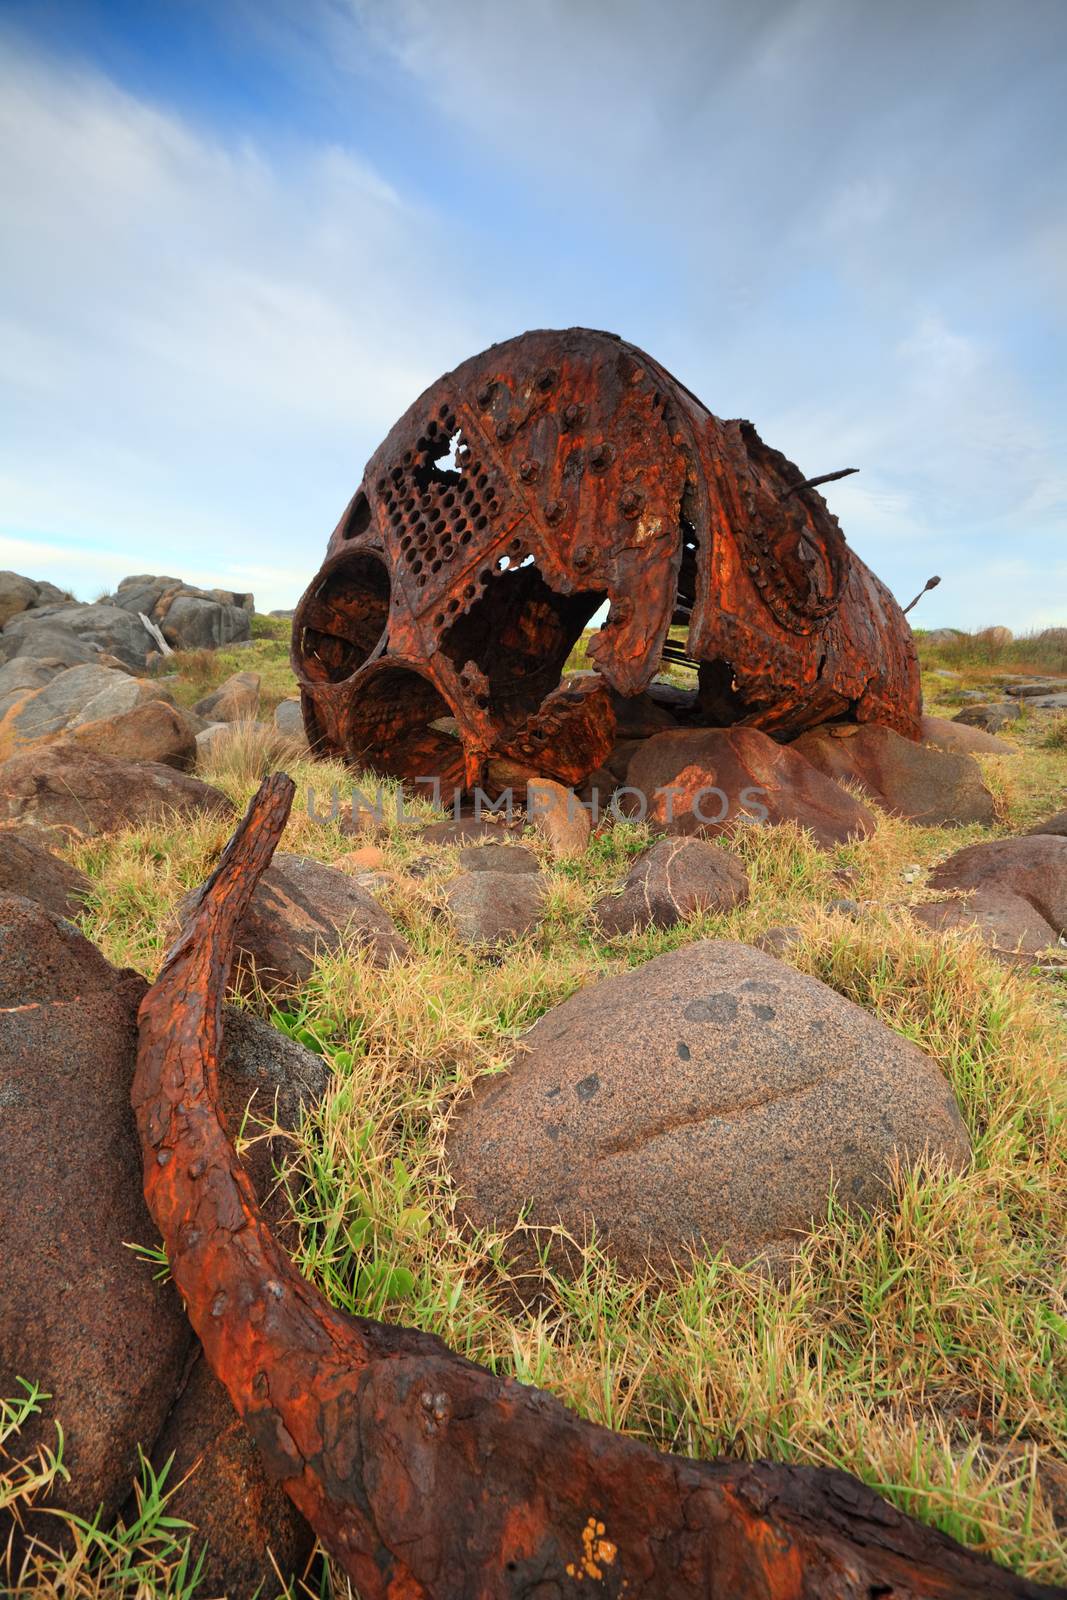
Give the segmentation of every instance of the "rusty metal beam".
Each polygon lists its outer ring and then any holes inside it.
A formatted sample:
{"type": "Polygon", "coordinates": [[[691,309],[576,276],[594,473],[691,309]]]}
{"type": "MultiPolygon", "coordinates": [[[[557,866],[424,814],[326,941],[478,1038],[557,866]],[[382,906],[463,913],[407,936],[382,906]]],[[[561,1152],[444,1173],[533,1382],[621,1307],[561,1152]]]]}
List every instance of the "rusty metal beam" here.
{"type": "Polygon", "coordinates": [[[579,1419],[545,1393],[491,1373],[456,1355],[435,1337],[341,1313],[297,1273],[266,1225],[219,1116],[217,1093],[222,1001],[237,926],[284,827],[294,795],[290,779],[277,774],[262,785],[140,1008],[140,1037],[133,1101],[144,1152],[145,1196],[168,1251],[173,1276],[208,1359],[256,1441],[268,1472],[281,1483],[365,1600],[561,1600],[597,1592],[616,1600],[706,1600],[710,1595],[772,1600],[837,1600],[1052,1596],[1053,1591],[1023,1580],[910,1519],[846,1473],[757,1462],[699,1462],[666,1455],[579,1419]]]}
{"type": "Polygon", "coordinates": [[[609,695],[568,706],[555,695],[569,651],[602,605],[610,609],[588,652],[603,689],[628,698],[645,690],[666,656],[692,664],[694,696],[687,720],[697,725],[745,723],[788,737],[831,717],[878,721],[917,739],[921,706],[918,666],[910,630],[892,596],[853,553],[815,486],[843,472],[808,479],[745,421],[721,421],[648,355],[610,334],[573,329],[528,333],[476,356],[434,383],[401,418],[369,462],[362,483],[329,541],[326,558],[294,614],[292,653],[309,735],[318,750],[407,779],[427,773],[478,784],[492,759],[509,759],[567,783],[579,784],[609,754],[616,726],[609,695]],[[684,641],[667,637],[671,624],[685,627],[684,641]]]}

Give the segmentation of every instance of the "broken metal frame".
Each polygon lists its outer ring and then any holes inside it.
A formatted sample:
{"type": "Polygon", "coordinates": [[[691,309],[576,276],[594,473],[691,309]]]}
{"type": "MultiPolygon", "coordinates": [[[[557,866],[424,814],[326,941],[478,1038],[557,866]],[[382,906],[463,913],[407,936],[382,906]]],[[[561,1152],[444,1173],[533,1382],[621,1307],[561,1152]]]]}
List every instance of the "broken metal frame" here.
{"type": "Polygon", "coordinates": [[[694,688],[683,720],[702,727],[747,724],[787,738],[830,718],[880,722],[918,739],[921,695],[913,637],[894,598],[848,547],[816,486],[856,469],[807,478],[745,421],[721,421],[646,353],[605,332],[532,332],[487,350],[438,380],[408,410],[375,453],[293,618],[292,658],[313,749],[408,780],[428,774],[473,788],[494,761],[577,786],[608,755],[614,741],[615,705],[646,690],[664,660],[690,668],[694,688]],[[566,660],[583,630],[604,604],[609,614],[587,650],[595,672],[561,683],[566,660]]]}
{"type": "Polygon", "coordinates": [[[165,1243],[173,1278],[210,1364],[255,1439],[267,1473],[282,1485],[365,1600],[563,1600],[595,1590],[614,1600],[706,1600],[711,1594],[766,1600],[894,1600],[1051,1597],[1055,1592],[1010,1573],[907,1517],[846,1472],[759,1462],[695,1461],[670,1456],[580,1419],[547,1394],[476,1366],[427,1334],[342,1313],[302,1278],[270,1232],[220,1117],[217,1095],[223,997],[238,924],[284,830],[295,787],[279,774],[266,780],[222,855],[140,1009],[138,1058],[132,1097],[143,1148],[146,1202],[165,1243]]]}

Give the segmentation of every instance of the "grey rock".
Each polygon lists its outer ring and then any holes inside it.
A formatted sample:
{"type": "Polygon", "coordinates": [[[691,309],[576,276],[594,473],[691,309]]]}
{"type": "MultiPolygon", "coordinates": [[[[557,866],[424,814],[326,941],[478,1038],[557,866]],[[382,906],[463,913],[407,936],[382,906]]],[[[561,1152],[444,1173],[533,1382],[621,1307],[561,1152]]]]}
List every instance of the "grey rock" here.
{"type": "MultiPolygon", "coordinates": [[[[22,658],[33,658],[57,661],[64,667],[96,662],[101,652],[99,647],[79,638],[67,627],[45,620],[37,620],[32,627],[12,632],[12,622],[0,634],[0,652],[6,661],[22,658]]],[[[13,622],[21,620],[17,616],[13,622]]]]}
{"type": "Polygon", "coordinates": [[[1030,707],[1040,710],[1058,710],[1067,709],[1067,692],[1063,692],[1036,697],[1028,701],[1030,707]]]}
{"type": "Polygon", "coordinates": [[[169,592],[181,590],[186,587],[180,578],[157,575],[132,575],[121,580],[114,594],[108,598],[111,603],[135,613],[143,612],[151,617],[162,597],[169,592]]]}
{"type": "Polygon", "coordinates": [[[540,874],[487,871],[466,872],[451,882],[444,891],[448,912],[456,935],[465,944],[496,949],[512,942],[535,930],[542,917],[544,886],[540,874]]]}
{"type": "Polygon", "coordinates": [[[998,953],[1033,955],[1055,944],[1057,936],[1053,927],[1023,896],[1004,889],[985,887],[975,891],[965,899],[951,899],[924,903],[911,908],[911,915],[917,922],[936,932],[975,932],[998,953]]]}
{"type": "Polygon", "coordinates": [[[274,710],[274,724],[277,731],[287,737],[304,742],[306,737],[301,704],[298,698],[290,698],[281,701],[274,710]]]}
{"type": "Polygon", "coordinates": [[[261,677],[255,672],[243,671],[231,675],[214,690],[195,704],[194,709],[197,714],[209,720],[229,723],[255,719],[258,711],[261,677]]]}
{"type": "Polygon", "coordinates": [[[973,756],[961,752],[953,753],[906,739],[887,727],[871,724],[856,726],[844,724],[841,729],[847,736],[837,737],[835,728],[824,726],[805,733],[790,747],[828,778],[857,785],[891,813],[927,825],[955,826],[973,822],[991,824],[996,818],[994,799],[973,756]]]}
{"type": "Polygon", "coordinates": [[[1024,899],[1060,934],[1067,932],[1067,838],[1049,834],[1032,834],[1018,837],[998,839],[971,846],[957,852],[935,868],[928,878],[929,886],[943,890],[992,890],[1014,894],[1024,899]]]}
{"type": "MultiPolygon", "coordinates": [[[[237,931],[235,943],[237,960],[232,982],[237,989],[252,989],[256,980],[268,991],[287,991],[298,987],[308,980],[318,958],[352,943],[368,949],[376,966],[407,957],[410,949],[383,908],[349,875],[308,857],[278,853],[261,879],[237,931]]],[[[192,893],[181,901],[174,920],[179,924],[192,906],[192,893]]]]}
{"type": "Polygon", "coordinates": [[[45,686],[64,668],[59,661],[43,661],[30,657],[17,657],[0,666],[0,720],[11,707],[29,693],[45,686]]]}
{"type": "Polygon", "coordinates": [[[1044,679],[1026,679],[1008,683],[1005,692],[1010,696],[1028,699],[1059,695],[1067,690],[1067,679],[1049,677],[1044,679]]]}
{"type": "Polygon", "coordinates": [[[701,912],[726,912],[747,901],[749,892],[748,877],[738,858],[719,846],[697,839],[667,839],[659,841],[635,859],[619,893],[606,896],[597,902],[592,913],[604,933],[614,935],[654,926],[666,929],[701,912]]]}
{"type": "Polygon", "coordinates": [[[81,716],[86,720],[94,720],[92,708],[99,703],[102,716],[127,709],[145,697],[145,689],[139,686],[140,682],[127,674],[93,664],[83,664],[56,673],[41,687],[26,693],[8,713],[0,733],[0,750],[6,753],[61,732],[81,716]]]}
{"type": "Polygon", "coordinates": [[[233,817],[233,806],[224,794],[195,778],[157,763],[119,760],[69,744],[56,743],[35,746],[16,755],[0,765],[0,820],[19,822],[42,828],[63,828],[76,834],[97,835],[156,821],[168,815],[233,817]]]}
{"type": "Polygon", "coordinates": [[[195,735],[196,751],[196,760],[199,765],[211,754],[233,737],[233,727],[230,723],[206,721],[200,717],[201,726],[195,735]]]}
{"type": "Polygon", "coordinates": [[[108,682],[81,705],[67,724],[68,731],[83,724],[116,717],[146,702],[173,704],[173,697],[165,687],[153,681],[112,670],[108,682]]]}
{"type": "Polygon", "coordinates": [[[956,723],[962,724],[982,730],[991,735],[995,735],[1009,723],[1021,717],[1022,709],[1017,700],[1004,700],[996,702],[978,702],[964,707],[952,720],[956,723]]]}
{"type": "Polygon", "coordinates": [[[218,648],[251,638],[251,613],[243,607],[189,594],[179,594],[170,604],[160,624],[164,636],[173,649],[218,648]]]}
{"type": "MultiPolygon", "coordinates": [[[[446,1146],[461,1209],[477,1227],[508,1228],[525,1207],[534,1226],[562,1225],[580,1242],[594,1225],[599,1242],[627,1273],[643,1274],[647,1264],[665,1273],[691,1255],[723,1250],[735,1260],[785,1256],[825,1212],[832,1183],[845,1206],[878,1209],[892,1200],[887,1178],[894,1156],[909,1165],[925,1151],[962,1170],[971,1147],[951,1090],[935,1062],[857,1005],[761,951],[734,942],[699,942],[587,987],[536,1022],[507,1073],[482,1079],[454,1117],[446,1146]]],[[[534,1251],[520,1230],[511,1246],[519,1266],[532,1266],[534,1251]]],[[[569,1262],[564,1244],[544,1239],[558,1266],[569,1262]]]]}
{"type": "Polygon", "coordinates": [[[30,830],[0,828],[0,896],[22,896],[43,906],[57,917],[72,919],[79,915],[92,889],[92,881],[73,865],[45,848],[30,830]]]}
{"type": "Polygon", "coordinates": [[[148,653],[155,648],[155,643],[137,616],[119,607],[104,603],[88,605],[64,605],[39,608],[12,618],[3,631],[5,642],[9,637],[20,639],[42,628],[57,629],[73,635],[78,642],[98,652],[107,651],[136,672],[143,671],[148,653]]]}
{"type": "Polygon", "coordinates": [[[926,644],[943,645],[952,644],[963,636],[960,630],[949,628],[938,628],[920,633],[920,644],[926,644]]]}
{"type": "Polygon", "coordinates": [[[111,601],[134,614],[143,613],[160,628],[168,644],[175,649],[214,648],[248,641],[251,636],[251,615],[255,607],[252,594],[219,589],[203,590],[181,579],[168,576],[135,575],[123,579],[111,601]]]}
{"type": "Polygon", "coordinates": [[[522,845],[488,843],[467,846],[459,850],[457,859],[461,870],[468,872],[537,873],[540,869],[538,860],[534,853],[522,845]]]}

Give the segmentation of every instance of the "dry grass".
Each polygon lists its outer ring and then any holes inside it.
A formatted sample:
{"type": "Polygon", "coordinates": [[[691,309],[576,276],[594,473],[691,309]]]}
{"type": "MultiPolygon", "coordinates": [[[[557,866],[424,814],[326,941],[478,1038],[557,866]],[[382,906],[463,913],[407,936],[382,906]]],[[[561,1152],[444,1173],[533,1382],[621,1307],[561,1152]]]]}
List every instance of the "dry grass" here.
{"type": "MultiPolygon", "coordinates": [[[[936,939],[912,923],[905,906],[926,896],[921,869],[992,830],[919,829],[885,818],[871,840],[824,852],[796,827],[742,830],[733,841],[753,883],[750,903],[726,916],[698,916],[678,928],[603,941],[585,914],[649,836],[629,823],[597,835],[583,860],[554,864],[535,837],[549,881],[548,916],[539,931],[490,962],[459,945],[437,912],[456,852],[440,846],[422,878],[402,871],[423,849],[393,809],[382,843],[397,880],[382,898],[413,946],[415,959],[380,971],[357,951],[322,961],[303,993],[273,1017],[276,1024],[323,1053],[334,1068],[333,1089],[302,1134],[301,1266],[336,1304],[430,1328],[467,1356],[550,1389],[585,1415],[686,1455],[759,1455],[848,1468],[914,1514],[1044,1582],[1067,1581],[1067,1527],[1053,1513],[1067,1439],[1067,1147],[1063,1069],[1067,1058],[1065,983],[999,967],[971,938],[936,939]],[[588,1241],[577,1282],[546,1275],[538,1312],[517,1313],[501,1237],[472,1237],[459,1226],[442,1151],[453,1105],[483,1073],[500,1070],[531,1023],[582,984],[703,937],[749,940],[773,923],[800,929],[787,958],[867,1009],[937,1059],[952,1082],[974,1143],[974,1162],[962,1176],[934,1170],[893,1175],[894,1202],[878,1217],[856,1217],[830,1201],[784,1281],[724,1259],[704,1260],[666,1284],[624,1280],[588,1241]],[[857,921],[825,909],[844,893],[865,905],[857,921]]],[[[114,961],[152,973],[161,955],[162,926],[179,895],[206,874],[228,830],[217,822],[182,823],[86,844],[71,852],[98,885],[84,927],[114,961]]],[[[192,1579],[173,1550],[151,1567],[159,1517],[118,1535],[111,1554],[90,1550],[76,1585],[65,1589],[45,1571],[38,1593],[188,1595],[192,1579]],[[149,1549],[139,1590],[95,1575],[137,1565],[138,1540],[149,1549]]],[[[1011,731],[1023,754],[983,761],[1003,808],[997,832],[1012,831],[1065,804],[1062,748],[1042,744],[1048,723],[1029,718],[1011,731]]],[[[338,766],[295,762],[298,798],[282,847],[333,861],[352,847],[335,822],[315,822],[307,805],[328,813],[330,787],[349,794],[353,777],[338,766]]],[[[218,757],[210,776],[244,805],[268,754],[253,739],[218,757]]]]}
{"type": "Polygon", "coordinates": [[[1067,629],[1061,627],[1029,632],[1006,640],[998,638],[996,629],[985,629],[972,632],[959,631],[953,640],[932,642],[922,628],[915,631],[921,663],[959,670],[970,668],[980,671],[992,669],[1007,672],[1059,675],[1067,675],[1067,629]]]}
{"type": "Polygon", "coordinates": [[[175,651],[159,666],[158,675],[168,677],[177,672],[178,679],[167,684],[177,703],[191,707],[234,673],[252,670],[260,675],[260,716],[269,717],[279,701],[297,694],[297,684],[289,663],[290,624],[287,620],[258,616],[252,618],[252,641],[240,647],[175,651]]]}
{"type": "Polygon", "coordinates": [[[289,769],[306,755],[306,741],[289,737],[277,730],[272,723],[264,723],[256,719],[239,719],[228,725],[226,732],[218,734],[197,764],[197,775],[205,781],[230,792],[241,792],[253,788],[272,771],[289,769]]]}

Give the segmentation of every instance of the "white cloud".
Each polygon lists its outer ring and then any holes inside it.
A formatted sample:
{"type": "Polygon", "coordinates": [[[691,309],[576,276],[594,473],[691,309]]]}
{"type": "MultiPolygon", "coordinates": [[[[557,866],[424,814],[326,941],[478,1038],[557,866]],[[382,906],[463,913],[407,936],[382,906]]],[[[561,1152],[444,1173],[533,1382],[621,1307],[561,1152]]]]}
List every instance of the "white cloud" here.
{"type": "Polygon", "coordinates": [[[341,130],[345,105],[381,80],[391,101],[442,132],[442,150],[398,150],[397,172],[459,152],[468,165],[442,204],[370,164],[338,136],[317,144],[220,135],[121,91],[100,74],[43,60],[0,38],[1,380],[8,391],[0,447],[0,519],[16,540],[30,534],[109,575],[114,560],[238,586],[255,563],[261,604],[288,605],[311,573],[372,448],[427,383],[467,355],[526,326],[605,324],[646,346],[722,415],[745,415],[811,474],[855,464],[862,474],[827,490],[851,542],[896,592],[910,596],[937,566],[946,581],[922,605],[944,622],[1025,622],[1063,604],[1048,588],[1064,526],[1064,433],[1044,331],[1063,310],[1062,230],[1048,220],[1052,42],[1067,13],[1040,0],[1008,28],[994,0],[914,0],[857,10],[851,0],[675,0],[665,9],[625,0],[611,8],[538,0],[520,8],[473,0],[444,9],[428,0],[285,0],[239,9],[233,14],[328,96],[341,130]]]}
{"type": "Polygon", "coordinates": [[[439,219],[403,202],[386,179],[336,145],[258,149],[242,138],[226,144],[121,91],[98,74],[46,61],[0,38],[0,206],[5,317],[0,335],[2,524],[17,538],[34,529],[43,539],[42,559],[56,549],[79,549],[78,570],[106,582],[115,572],[114,548],[130,551],[135,571],[152,565],[200,580],[220,571],[219,549],[232,551],[234,567],[267,551],[290,558],[263,563],[263,604],[290,604],[314,571],[330,530],[382,434],[438,372],[486,341],[460,271],[445,275],[459,287],[441,296],[441,267],[462,243],[439,219]]]}

